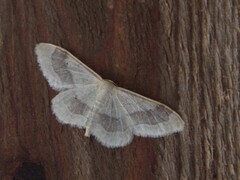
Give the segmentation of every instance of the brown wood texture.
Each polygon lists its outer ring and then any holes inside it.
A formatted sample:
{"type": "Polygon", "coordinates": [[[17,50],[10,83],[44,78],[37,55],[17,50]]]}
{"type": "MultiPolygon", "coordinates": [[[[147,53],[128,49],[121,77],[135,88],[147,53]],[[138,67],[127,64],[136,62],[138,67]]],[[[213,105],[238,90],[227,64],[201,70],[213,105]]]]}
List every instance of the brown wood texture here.
{"type": "Polygon", "coordinates": [[[193,179],[240,179],[240,174],[239,76],[239,0],[215,0],[211,1],[199,0],[180,1],[164,0],[137,0],[133,1],[117,0],[74,0],[68,1],[60,0],[22,1],[0,0],[0,163],[0,179],[12,179],[20,166],[25,162],[41,165],[44,169],[46,179],[83,180],[107,179],[122,180],[193,179]],[[40,42],[49,42],[60,46],[68,50],[103,77],[115,81],[118,85],[159,101],[166,104],[179,113],[185,122],[185,128],[183,132],[156,139],[135,137],[132,143],[123,148],[109,149],[102,146],[92,137],[88,138],[84,137],[84,130],[79,129],[58,123],[51,111],[51,100],[57,93],[50,88],[39,69],[34,52],[35,44],[40,42]]]}

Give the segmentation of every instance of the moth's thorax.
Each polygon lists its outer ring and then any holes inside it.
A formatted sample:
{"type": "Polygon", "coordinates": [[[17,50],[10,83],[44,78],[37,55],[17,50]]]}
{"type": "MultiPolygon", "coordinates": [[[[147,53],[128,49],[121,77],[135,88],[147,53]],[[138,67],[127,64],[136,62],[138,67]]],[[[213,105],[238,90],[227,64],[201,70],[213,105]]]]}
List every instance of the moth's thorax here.
{"type": "Polygon", "coordinates": [[[112,82],[108,80],[102,79],[104,80],[101,80],[99,88],[99,94],[106,95],[109,93],[114,94],[116,87],[113,82],[112,82]]]}
{"type": "Polygon", "coordinates": [[[101,81],[101,86],[103,86],[108,89],[114,89],[116,86],[114,82],[110,80],[104,79],[101,81]]]}
{"type": "Polygon", "coordinates": [[[115,86],[117,85],[111,80],[105,79],[103,80],[106,81],[106,82],[111,84],[115,86]]]}
{"type": "Polygon", "coordinates": [[[97,96],[96,98],[99,103],[102,103],[106,97],[109,97],[115,94],[116,92],[116,86],[111,82],[107,80],[101,80],[98,87],[98,91],[97,96]]]}

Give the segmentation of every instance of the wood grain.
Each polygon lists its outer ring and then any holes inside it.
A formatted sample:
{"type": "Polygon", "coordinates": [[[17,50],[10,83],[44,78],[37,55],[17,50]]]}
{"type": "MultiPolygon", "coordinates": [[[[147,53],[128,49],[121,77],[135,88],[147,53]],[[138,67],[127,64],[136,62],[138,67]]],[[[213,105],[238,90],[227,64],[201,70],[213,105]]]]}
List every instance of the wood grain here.
{"type": "Polygon", "coordinates": [[[14,177],[19,167],[24,163],[34,163],[43,167],[47,179],[82,179],[86,180],[99,179],[129,180],[150,179],[240,179],[240,173],[239,79],[239,15],[240,9],[238,0],[219,0],[213,1],[195,0],[183,1],[161,0],[137,0],[133,1],[115,0],[105,0],[95,1],[91,0],[51,1],[47,0],[37,1],[17,1],[1,0],[0,11],[0,126],[0,178],[6,180],[14,177]],[[114,149],[108,149],[102,146],[93,138],[85,138],[83,130],[59,124],[51,111],[51,100],[57,93],[50,88],[39,70],[34,52],[35,44],[41,42],[49,42],[63,47],[80,59],[104,78],[111,79],[119,85],[166,104],[179,113],[185,121],[186,126],[183,132],[166,137],[157,139],[135,137],[133,143],[124,148],[114,149]]]}

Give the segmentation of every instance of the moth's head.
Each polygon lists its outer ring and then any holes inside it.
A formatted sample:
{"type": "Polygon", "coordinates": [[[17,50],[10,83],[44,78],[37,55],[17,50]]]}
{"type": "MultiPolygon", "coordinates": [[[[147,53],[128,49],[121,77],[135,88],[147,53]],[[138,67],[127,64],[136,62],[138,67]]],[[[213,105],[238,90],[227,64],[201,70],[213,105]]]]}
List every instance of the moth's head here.
{"type": "Polygon", "coordinates": [[[104,79],[105,81],[115,86],[117,86],[112,80],[104,79]]]}

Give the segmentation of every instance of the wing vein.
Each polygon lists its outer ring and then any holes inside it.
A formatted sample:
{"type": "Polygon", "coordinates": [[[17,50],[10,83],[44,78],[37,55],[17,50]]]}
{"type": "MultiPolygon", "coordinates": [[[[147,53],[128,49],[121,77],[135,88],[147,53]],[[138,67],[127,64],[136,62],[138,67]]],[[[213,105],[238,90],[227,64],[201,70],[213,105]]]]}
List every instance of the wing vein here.
{"type": "MultiPolygon", "coordinates": [[[[134,103],[136,107],[139,107],[137,108],[141,110],[137,112],[145,112],[145,110],[138,105],[134,100],[135,99],[130,98],[128,99],[134,103]]],[[[149,119],[146,120],[149,122],[150,125],[151,123],[149,120],[149,119]]]]}
{"type": "MultiPolygon", "coordinates": [[[[115,98],[113,98],[113,103],[115,107],[116,111],[116,115],[117,117],[117,108],[115,100],[115,98]]],[[[124,131],[123,128],[123,124],[121,119],[120,118],[122,117],[119,116],[120,123],[121,124],[121,128],[122,132],[124,131]]],[[[119,112],[118,114],[119,115],[119,112]]]]}
{"type": "MultiPolygon", "coordinates": [[[[120,105],[120,108],[121,106],[123,110],[126,114],[126,117],[131,121],[132,125],[134,125],[134,121],[133,120],[126,109],[125,108],[121,102],[121,101],[118,96],[117,94],[116,97],[117,100],[120,105]]],[[[130,124],[128,122],[125,123],[130,124]]],[[[131,125],[130,127],[132,128],[131,125]]]]}

